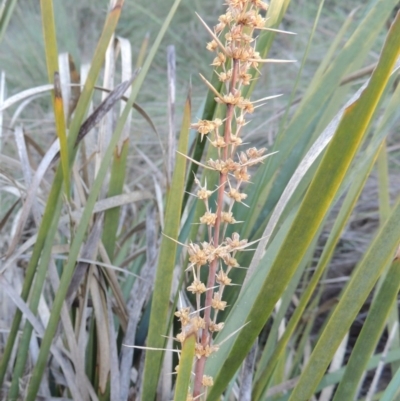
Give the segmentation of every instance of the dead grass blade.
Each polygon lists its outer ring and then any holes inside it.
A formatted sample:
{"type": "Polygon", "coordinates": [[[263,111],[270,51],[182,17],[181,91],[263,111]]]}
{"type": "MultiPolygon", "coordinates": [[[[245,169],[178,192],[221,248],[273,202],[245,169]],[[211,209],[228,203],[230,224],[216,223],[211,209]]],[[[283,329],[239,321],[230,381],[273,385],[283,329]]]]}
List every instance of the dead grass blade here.
{"type": "Polygon", "coordinates": [[[100,121],[123,95],[130,86],[135,79],[138,73],[138,69],[128,81],[124,81],[115,88],[87,119],[82,125],[79,131],[75,144],[76,145],[85,137],[92,128],[100,122],[100,121]]]}
{"type": "Polygon", "coordinates": [[[0,275],[14,264],[18,259],[21,255],[25,254],[28,249],[32,247],[35,243],[37,238],[37,234],[33,235],[26,241],[20,246],[18,248],[10,257],[5,256],[6,262],[5,262],[0,270],[0,275]]]}
{"type": "Polygon", "coordinates": [[[71,87],[71,79],[69,57],[69,53],[62,53],[58,55],[59,74],[61,90],[61,94],[64,107],[64,115],[65,121],[69,120],[70,111],[71,93],[72,88],[71,87]]]}
{"type": "MultiPolygon", "coordinates": [[[[32,179],[31,168],[29,161],[28,153],[27,151],[24,134],[22,126],[17,126],[14,131],[15,142],[17,147],[19,156],[21,163],[22,172],[23,174],[26,187],[27,189],[31,186],[32,179]]],[[[40,220],[40,213],[38,208],[37,203],[35,198],[33,198],[32,203],[32,210],[35,222],[38,227],[40,220]]]]}
{"type": "MultiPolygon", "coordinates": [[[[158,181],[162,183],[164,177],[160,171],[160,170],[156,164],[142,151],[137,147],[135,149],[145,161],[150,168],[152,172],[156,177],[158,181]]],[[[165,163],[165,159],[163,159],[164,164],[165,163]]]]}
{"type": "Polygon", "coordinates": [[[71,55],[68,55],[69,65],[70,78],[71,86],[71,94],[68,107],[68,119],[66,120],[69,120],[77,105],[81,92],[80,79],[80,75],[77,69],[76,68],[74,61],[71,55]]]}
{"type": "MultiPolygon", "coordinates": [[[[336,371],[346,365],[344,360],[346,353],[347,348],[349,339],[349,333],[347,333],[336,352],[329,368],[328,372],[332,373],[336,371]]],[[[332,396],[334,392],[336,386],[332,385],[326,387],[322,390],[320,395],[318,401],[329,401],[333,399],[332,396]]]]}
{"type": "MultiPolygon", "coordinates": [[[[26,188],[30,187],[32,183],[32,175],[30,163],[23,130],[22,126],[17,126],[14,131],[15,141],[18,151],[19,156],[21,163],[21,167],[24,178],[26,188]]],[[[40,213],[37,207],[37,203],[35,199],[33,199],[32,206],[33,210],[33,214],[35,221],[36,225],[38,225],[40,221],[40,213]]]]}
{"type": "MultiPolygon", "coordinates": [[[[146,222],[146,265],[142,268],[140,276],[143,280],[136,280],[132,288],[128,303],[129,319],[127,328],[123,342],[123,344],[134,344],[137,326],[143,306],[147,301],[153,287],[156,267],[157,253],[157,234],[158,232],[156,220],[156,210],[154,206],[150,206],[147,211],[146,222]]],[[[122,347],[120,355],[120,382],[121,400],[128,400],[130,378],[132,357],[133,357],[133,348],[127,347],[122,347]]]]}
{"type": "MultiPolygon", "coordinates": [[[[5,79],[5,75],[4,71],[1,71],[0,76],[0,107],[3,103],[5,98],[6,88],[5,79]]],[[[2,147],[3,139],[2,141],[3,133],[3,114],[1,110],[0,111],[0,152],[2,151],[2,147]]]]}
{"type": "Polygon", "coordinates": [[[94,275],[92,276],[89,284],[95,318],[97,345],[97,372],[99,379],[98,386],[101,394],[105,394],[107,389],[108,376],[110,371],[110,351],[109,322],[107,307],[107,303],[105,295],[105,284],[101,276],[98,271],[95,271],[94,275]]]}
{"type": "MultiPolygon", "coordinates": [[[[114,151],[107,193],[109,197],[119,195],[123,192],[124,182],[126,174],[127,161],[129,146],[129,138],[132,114],[131,108],[126,116],[125,122],[120,129],[121,133],[114,151]]],[[[121,55],[121,76],[122,82],[132,76],[132,53],[130,43],[125,39],[121,38],[117,38],[110,43],[107,54],[110,58],[106,58],[110,67],[105,69],[105,78],[109,79],[109,82],[104,82],[104,87],[113,87],[115,78],[116,60],[119,54],[121,55]],[[107,71],[109,76],[107,77],[107,71]]],[[[113,262],[115,249],[116,239],[120,218],[120,208],[109,209],[105,214],[104,224],[107,229],[103,234],[102,241],[107,252],[109,259],[113,262]]],[[[99,143],[100,153],[103,146],[108,144],[113,130],[113,125],[118,114],[114,108],[113,117],[100,133],[104,136],[103,140],[99,134],[99,143]]],[[[125,106],[121,101],[119,115],[122,116],[125,106]]],[[[126,95],[130,96],[132,89],[130,86],[127,90],[126,95]]],[[[126,314],[124,314],[124,325],[126,328],[126,314]]],[[[104,193],[106,185],[103,185],[104,193]]],[[[105,92],[101,95],[106,96],[105,92]]],[[[98,161],[101,163],[102,159],[98,161]]]]}
{"type": "Polygon", "coordinates": [[[26,187],[30,187],[32,177],[31,172],[27,150],[22,126],[17,126],[14,131],[15,142],[17,147],[18,152],[21,163],[22,172],[23,174],[26,187]]]}
{"type": "Polygon", "coordinates": [[[143,200],[150,200],[154,197],[152,193],[145,190],[135,191],[114,196],[100,200],[95,204],[93,211],[94,213],[98,213],[112,208],[117,207],[136,202],[143,200]]]}
{"type": "MultiPolygon", "coordinates": [[[[42,325],[31,311],[27,304],[22,299],[3,275],[0,275],[0,285],[8,295],[30,323],[39,337],[42,337],[44,333],[44,329],[42,325]]],[[[76,385],[74,372],[70,361],[63,355],[68,353],[64,350],[60,351],[59,346],[52,345],[50,349],[62,370],[68,386],[74,400],[81,400],[81,395],[76,385]]]]}
{"type": "Polygon", "coordinates": [[[375,398],[374,395],[376,395],[379,382],[379,380],[382,376],[385,365],[386,359],[397,334],[398,326],[397,321],[391,330],[383,351],[382,354],[381,359],[377,367],[375,374],[365,399],[367,401],[371,401],[375,398]]]}
{"type": "MultiPolygon", "coordinates": [[[[117,35],[114,46],[116,57],[120,54],[121,58],[121,75],[122,81],[129,79],[132,75],[132,50],[130,42],[126,39],[118,36],[117,35]]],[[[121,154],[122,145],[129,137],[131,126],[131,112],[127,119],[121,135],[120,139],[118,143],[118,154],[121,154]]],[[[129,87],[126,93],[126,97],[129,98],[131,91],[131,87],[129,87]]],[[[125,105],[121,104],[120,112],[121,114],[125,105]]]]}
{"type": "Polygon", "coordinates": [[[92,278],[93,274],[93,267],[90,267],[87,275],[87,279],[82,286],[82,290],[79,299],[78,298],[79,305],[77,309],[75,331],[77,339],[78,346],[82,355],[85,355],[87,350],[87,346],[89,339],[89,333],[87,329],[87,324],[88,318],[90,314],[88,306],[89,296],[89,284],[92,278]]]}
{"type": "Polygon", "coordinates": [[[7,156],[3,154],[0,154],[0,161],[4,166],[8,166],[8,168],[20,170],[21,169],[21,165],[19,161],[18,160],[11,157],[7,156]]]}
{"type": "MultiPolygon", "coordinates": [[[[155,196],[148,191],[143,190],[141,191],[134,191],[130,193],[118,195],[114,197],[106,198],[95,203],[92,213],[100,213],[115,207],[121,206],[127,204],[144,200],[151,200],[155,196]]],[[[71,217],[76,221],[79,221],[85,208],[82,207],[81,209],[73,211],[70,216],[63,216],[60,220],[61,223],[67,223],[71,217]]]]}
{"type": "Polygon", "coordinates": [[[51,84],[47,84],[45,85],[44,85],[28,89],[18,93],[9,98],[0,104],[0,112],[4,111],[5,110],[15,104],[30,97],[47,92],[53,90],[53,85],[51,84]]]}
{"type": "MultiPolygon", "coordinates": [[[[97,252],[99,242],[101,237],[103,217],[96,219],[96,220],[92,229],[89,235],[86,243],[85,243],[81,252],[81,257],[85,259],[95,259],[97,252]]],[[[83,262],[78,262],[76,267],[69,287],[67,293],[65,300],[66,300],[66,304],[70,307],[75,296],[84,277],[87,273],[90,264],[83,262]]]]}
{"type": "Polygon", "coordinates": [[[18,243],[20,239],[23,228],[26,222],[33,204],[37,195],[37,191],[45,173],[50,165],[52,161],[57,154],[59,149],[59,145],[58,140],[52,144],[50,148],[47,152],[45,156],[41,161],[37,169],[33,178],[32,183],[27,191],[27,196],[24,203],[18,222],[16,226],[15,233],[11,240],[9,248],[7,252],[6,257],[7,258],[14,252],[15,248],[18,243]]]}
{"type": "Polygon", "coordinates": [[[160,392],[159,396],[161,400],[165,400],[166,401],[171,399],[172,394],[171,390],[173,387],[172,382],[173,376],[170,372],[174,372],[173,360],[173,356],[174,352],[172,350],[174,349],[173,328],[171,325],[168,340],[167,338],[166,348],[162,368],[160,380],[160,392]]]}
{"type": "Polygon", "coordinates": [[[9,128],[12,129],[15,125],[21,114],[27,107],[27,106],[35,100],[40,98],[41,96],[42,98],[42,94],[38,94],[30,97],[24,100],[17,106],[15,111],[14,112],[9,124],[9,128]]]}
{"type": "Polygon", "coordinates": [[[80,75],[76,68],[73,58],[69,53],[61,53],[58,58],[59,69],[61,85],[61,89],[64,106],[65,121],[69,121],[70,117],[74,111],[80,96],[80,75]]]}
{"type": "MultiPolygon", "coordinates": [[[[81,262],[86,263],[90,265],[95,265],[101,268],[114,270],[120,273],[122,273],[128,276],[139,277],[139,276],[132,272],[123,268],[117,266],[110,263],[99,262],[98,260],[81,258],[77,258],[77,262],[81,262]]],[[[64,255],[60,255],[60,253],[66,253],[69,251],[69,245],[66,246],[67,249],[60,249],[57,245],[53,247],[52,255],[56,255],[54,259],[67,260],[68,257],[64,255]]],[[[100,242],[100,248],[99,246],[100,255],[103,259],[103,246],[100,242]]],[[[139,253],[144,253],[146,248],[141,248],[139,253]]],[[[107,260],[109,259],[104,259],[107,260]]]]}
{"type": "Polygon", "coordinates": [[[0,231],[2,230],[10,217],[16,206],[19,204],[20,200],[21,199],[17,199],[14,203],[8,210],[5,214],[3,218],[0,221],[0,231]]]}
{"type": "Polygon", "coordinates": [[[252,347],[243,364],[242,369],[241,376],[240,391],[238,399],[242,401],[251,401],[252,390],[252,386],[254,370],[257,352],[257,342],[255,342],[252,347]]]}
{"type": "Polygon", "coordinates": [[[175,47],[172,45],[167,47],[167,60],[168,82],[168,119],[169,125],[167,155],[167,169],[166,173],[167,179],[167,184],[169,188],[172,177],[175,162],[176,144],[176,134],[175,111],[176,85],[176,60],[175,47]]]}
{"type": "MultiPolygon", "coordinates": [[[[118,317],[119,317],[122,330],[125,332],[128,322],[128,315],[127,308],[123,294],[116,274],[114,269],[102,268],[102,270],[116,300],[116,304],[114,310],[118,317]]],[[[106,250],[102,242],[99,245],[99,250],[101,257],[107,265],[111,265],[111,262],[109,258],[106,250]]]]}
{"type": "MultiPolygon", "coordinates": [[[[148,114],[139,104],[135,103],[133,103],[132,107],[142,116],[149,125],[150,127],[154,132],[157,136],[158,140],[159,140],[161,145],[162,145],[161,138],[155,125],[148,114]]],[[[108,89],[102,87],[96,86],[95,85],[95,89],[106,92],[110,93],[111,91],[108,89]]],[[[128,102],[128,97],[124,96],[120,97],[124,102],[128,102]]]]}
{"type": "Polygon", "coordinates": [[[160,223],[162,231],[164,231],[164,202],[163,193],[160,184],[156,179],[153,175],[153,177],[154,187],[156,196],[156,200],[160,218],[160,223]]]}
{"type": "MultiPolygon", "coordinates": [[[[95,160],[95,171],[98,171],[111,138],[113,130],[113,122],[115,115],[115,109],[110,112],[111,113],[106,112],[98,127],[97,140],[97,151],[94,156],[95,160]]],[[[105,58],[103,78],[103,86],[114,90],[115,63],[114,40],[114,34],[113,34],[106,51],[105,58]]],[[[107,98],[107,94],[103,93],[101,95],[102,103],[103,105],[107,98]]],[[[102,193],[99,197],[104,197],[105,188],[108,182],[104,182],[102,193]]],[[[112,103],[110,110],[111,110],[115,103],[112,103]]],[[[92,115],[94,115],[97,111],[96,109],[92,115]]],[[[112,91],[111,91],[109,96],[111,96],[112,91]]],[[[77,139],[79,139],[80,132],[77,139]]]]}
{"type": "MultiPolygon", "coordinates": [[[[131,85],[135,79],[138,73],[138,70],[136,70],[129,80],[123,82],[117,86],[114,90],[110,91],[109,95],[105,99],[85,121],[80,128],[75,144],[76,147],[82,139],[89,133],[92,128],[98,124],[107,113],[108,113],[118,100],[120,100],[123,95],[131,85]]],[[[52,162],[55,163],[60,156],[60,152],[58,151],[53,158],[52,162]]],[[[60,146],[58,142],[55,142],[58,144],[52,146],[60,146]]],[[[0,110],[1,112],[1,105],[0,110]]]]}
{"type": "MultiPolygon", "coordinates": [[[[25,132],[24,131],[24,135],[25,141],[28,146],[29,147],[33,148],[38,154],[39,155],[43,158],[45,154],[45,152],[42,148],[32,137],[32,136],[25,132]]],[[[27,154],[31,155],[30,153],[27,154]]]]}
{"type": "Polygon", "coordinates": [[[111,301],[110,297],[107,292],[106,296],[107,304],[108,320],[108,324],[110,340],[110,400],[120,400],[120,376],[118,355],[117,344],[117,334],[115,328],[111,306],[111,301]]]}
{"type": "MultiPolygon", "coordinates": [[[[61,312],[61,319],[64,330],[65,338],[67,342],[74,368],[76,384],[82,397],[82,401],[90,401],[89,393],[91,393],[93,399],[97,399],[97,395],[93,398],[94,390],[85,373],[84,353],[81,353],[77,343],[69,312],[69,308],[65,302],[61,312]]],[[[59,286],[59,277],[54,263],[52,260],[49,264],[49,276],[54,293],[56,292],[59,286]]],[[[60,343],[61,339],[58,339],[57,343],[60,343]]]]}

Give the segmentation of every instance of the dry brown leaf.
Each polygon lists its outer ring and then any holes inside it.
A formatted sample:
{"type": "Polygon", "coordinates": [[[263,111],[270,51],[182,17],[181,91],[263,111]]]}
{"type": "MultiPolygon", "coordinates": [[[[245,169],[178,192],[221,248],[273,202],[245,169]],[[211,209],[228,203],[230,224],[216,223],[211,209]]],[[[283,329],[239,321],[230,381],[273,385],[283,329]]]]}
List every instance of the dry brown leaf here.
{"type": "Polygon", "coordinates": [[[89,284],[95,317],[97,341],[97,367],[99,378],[99,391],[104,394],[106,390],[110,368],[110,344],[109,331],[108,316],[107,303],[100,276],[96,274],[92,276],[89,284]]]}
{"type": "MultiPolygon", "coordinates": [[[[137,326],[143,306],[147,301],[153,287],[156,268],[157,254],[158,225],[157,223],[155,206],[150,206],[147,211],[146,222],[146,244],[147,248],[146,257],[146,265],[142,267],[140,275],[143,280],[136,280],[132,288],[127,306],[129,314],[129,319],[127,329],[123,340],[123,344],[134,344],[137,326]]],[[[133,348],[127,347],[122,347],[120,355],[120,372],[121,380],[120,384],[121,398],[125,400],[128,396],[131,370],[131,363],[133,355],[133,348]]]]}

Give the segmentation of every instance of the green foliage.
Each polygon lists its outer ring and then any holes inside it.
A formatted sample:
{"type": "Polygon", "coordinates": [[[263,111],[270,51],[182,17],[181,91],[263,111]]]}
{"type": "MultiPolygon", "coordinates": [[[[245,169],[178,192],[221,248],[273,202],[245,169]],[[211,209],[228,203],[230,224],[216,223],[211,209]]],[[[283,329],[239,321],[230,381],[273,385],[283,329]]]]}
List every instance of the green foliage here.
{"type": "Polygon", "coordinates": [[[191,378],[191,373],[193,361],[195,353],[195,347],[196,339],[194,333],[193,335],[188,336],[184,342],[180,359],[180,367],[177,378],[176,387],[174,398],[177,401],[186,399],[189,389],[190,382],[191,378]]]}
{"type": "MultiPolygon", "coordinates": [[[[189,128],[194,119],[191,92],[179,112],[180,124],[175,167],[171,183],[165,178],[165,153],[140,135],[144,128],[163,135],[166,124],[154,99],[166,95],[152,66],[159,66],[165,36],[178,47],[178,67],[187,61],[188,69],[177,78],[187,88],[188,75],[207,68],[208,60],[196,46],[206,35],[193,39],[178,31],[193,8],[183,1],[165,2],[153,13],[148,3],[112,1],[87,73],[81,70],[82,88],[74,108],[73,90],[67,91],[68,83],[80,82],[71,63],[65,75],[58,51],[59,45],[76,39],[66,37],[59,12],[66,4],[44,0],[40,4],[44,54],[37,45],[38,60],[29,83],[23,70],[20,75],[28,86],[45,80],[45,66],[49,85],[7,100],[4,84],[0,79],[0,119],[8,123],[15,137],[1,144],[0,202],[5,205],[0,218],[0,236],[7,247],[0,271],[0,299],[11,323],[6,336],[0,338],[0,398],[35,400],[38,396],[88,400],[126,400],[130,391],[140,395],[142,400],[154,400],[157,394],[167,399],[184,400],[193,381],[194,335],[184,340],[178,376],[171,375],[179,361],[168,348],[177,346],[169,338],[177,335],[174,315],[177,304],[189,306],[193,300],[184,291],[190,281],[185,244],[205,238],[198,224],[202,206],[193,201],[194,173],[201,174],[211,183],[211,177],[197,165],[213,153],[189,128]],[[35,116],[35,107],[43,106],[40,119],[49,112],[48,103],[35,103],[35,98],[49,93],[54,84],[54,120],[60,147],[43,151],[41,143],[52,140],[44,128],[40,140],[34,140],[28,127],[20,137],[15,122],[24,123],[23,116],[35,116]],[[151,49],[133,43],[141,70],[128,74],[124,62],[131,63],[131,48],[115,34],[131,32],[144,22],[134,14],[130,22],[122,12],[130,8],[147,16],[159,33],[145,40],[144,29],[138,35],[151,49]],[[122,76],[129,87],[119,112],[103,108],[95,92],[99,85],[111,90],[122,76]],[[23,273],[16,264],[23,259],[29,260],[23,273]],[[131,382],[132,365],[141,379],[131,382]],[[139,98],[151,107],[145,111],[137,102],[139,98]],[[83,128],[97,132],[97,136],[82,134],[83,128]],[[100,104],[102,121],[93,111],[100,104]],[[27,238],[23,233],[29,224],[33,227],[27,238]],[[124,345],[138,346],[130,354],[124,345]],[[20,112],[11,106],[23,101],[20,112]],[[158,219],[151,213],[157,205],[158,219]]],[[[237,259],[244,269],[235,269],[232,286],[226,293],[229,307],[221,315],[226,325],[213,341],[220,349],[207,360],[204,372],[215,379],[206,400],[232,400],[248,374],[251,385],[246,399],[304,401],[321,392],[320,400],[355,399],[363,376],[385,357],[393,377],[380,398],[385,401],[395,400],[399,381],[400,352],[396,298],[400,284],[399,261],[393,257],[400,241],[399,202],[391,207],[388,153],[391,130],[399,117],[400,85],[395,86],[399,59],[400,17],[396,18],[387,36],[384,28],[398,0],[372,0],[357,14],[349,15],[312,74],[307,69],[313,58],[314,43],[320,43],[320,24],[332,10],[331,1],[308,7],[317,15],[308,43],[302,42],[302,67],[295,78],[292,67],[280,66],[296,83],[291,96],[279,101],[281,120],[277,125],[271,153],[248,187],[247,207],[235,206],[232,213],[240,223],[233,229],[255,244],[237,259]],[[316,318],[331,260],[376,163],[378,168],[380,225],[327,316],[316,318]],[[345,362],[340,351],[363,305],[369,308],[367,318],[354,346],[346,345],[351,355],[345,362]],[[356,73],[384,41],[383,47],[370,80],[356,73]],[[239,372],[254,342],[259,346],[255,368],[239,372]],[[392,338],[383,355],[374,350],[386,328],[392,338]],[[321,232],[328,232],[328,241],[321,243],[321,232]]],[[[299,40],[265,29],[256,42],[261,58],[284,58],[285,44],[299,40]]],[[[293,6],[289,0],[272,0],[268,12],[268,28],[279,29],[293,6]]],[[[15,30],[10,20],[16,1],[6,1],[0,15],[0,46],[10,43],[5,29],[15,30]]],[[[209,90],[197,115],[208,121],[224,114],[209,90]]],[[[277,68],[268,64],[266,73],[246,89],[246,98],[265,97],[264,76],[273,76],[277,68]]],[[[218,21],[214,3],[195,2],[209,26],[218,21]]],[[[267,121],[268,102],[251,123],[267,121]]],[[[121,96],[114,92],[101,98],[119,106],[121,96]]],[[[209,68],[208,79],[217,89],[222,85],[209,68]]],[[[11,78],[13,90],[20,90],[17,78],[11,78]]],[[[36,6],[28,3],[33,16],[36,6]]],[[[70,50],[76,60],[77,48],[70,50]]],[[[14,61],[23,59],[23,50],[14,61]]],[[[196,75],[194,89],[200,87],[196,75]]],[[[380,392],[372,387],[370,395],[380,392]]],[[[265,143],[265,136],[255,141],[265,143]]]]}

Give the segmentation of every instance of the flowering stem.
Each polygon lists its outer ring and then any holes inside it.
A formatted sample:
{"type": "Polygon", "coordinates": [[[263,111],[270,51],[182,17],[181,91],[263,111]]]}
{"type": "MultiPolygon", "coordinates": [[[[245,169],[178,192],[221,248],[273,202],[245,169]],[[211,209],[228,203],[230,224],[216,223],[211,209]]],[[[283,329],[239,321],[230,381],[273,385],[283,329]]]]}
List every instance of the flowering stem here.
{"type": "MultiPolygon", "coordinates": [[[[205,328],[202,330],[201,343],[204,348],[208,345],[211,345],[212,337],[209,331],[211,320],[211,307],[216,274],[219,261],[216,257],[210,264],[207,285],[205,304],[205,310],[204,314],[205,328]]],[[[227,173],[221,171],[219,179],[219,185],[217,197],[217,215],[214,227],[213,246],[218,249],[220,239],[221,216],[223,210],[224,196],[227,180],[227,173]]],[[[226,161],[228,158],[232,128],[232,124],[234,113],[234,104],[227,104],[227,108],[224,135],[224,140],[226,145],[223,149],[223,155],[222,160],[226,161]]],[[[195,372],[195,382],[193,396],[196,397],[201,394],[202,386],[202,379],[204,372],[206,357],[202,356],[196,363],[195,372]]],[[[233,72],[229,87],[231,93],[235,90],[238,67],[238,60],[233,59],[233,72]]]]}
{"type": "Polygon", "coordinates": [[[218,91],[202,76],[203,81],[215,95],[215,101],[226,105],[225,119],[201,120],[190,126],[199,132],[202,138],[210,134],[210,145],[217,148],[218,160],[207,160],[208,166],[203,165],[219,174],[219,185],[214,191],[207,188],[207,182],[203,185],[195,178],[196,183],[200,188],[195,196],[205,203],[206,210],[199,223],[207,225],[208,241],[200,244],[192,243],[188,246],[190,266],[193,272],[193,281],[186,289],[196,295],[196,313],[190,313],[190,307],[182,308],[175,313],[181,322],[182,330],[175,338],[183,344],[187,337],[196,332],[195,367],[195,375],[192,394],[188,393],[187,401],[205,399],[208,387],[213,386],[213,378],[204,374],[206,359],[219,348],[213,342],[213,334],[223,329],[223,322],[217,322],[218,313],[226,308],[226,302],[222,298],[225,287],[231,285],[231,280],[228,276],[232,269],[240,266],[235,257],[237,252],[247,247],[247,239],[240,240],[239,233],[233,233],[231,237],[225,238],[227,225],[237,223],[232,213],[233,204],[244,200],[247,195],[239,191],[242,184],[251,182],[248,167],[258,164],[268,156],[262,156],[266,149],[251,148],[241,152],[235,157],[238,148],[242,143],[240,136],[241,130],[246,123],[245,119],[246,113],[253,113],[255,108],[253,103],[241,95],[241,87],[249,85],[252,77],[248,70],[257,66],[262,61],[255,49],[253,34],[255,29],[263,29],[266,20],[259,14],[267,9],[267,5],[261,0],[227,0],[228,11],[219,17],[219,24],[214,27],[214,32],[207,28],[213,38],[207,45],[207,49],[217,53],[212,65],[221,69],[216,73],[224,85],[222,90],[218,91]],[[216,211],[209,207],[209,197],[217,190],[216,211]],[[200,270],[208,266],[207,284],[201,282],[200,270]],[[199,304],[205,292],[204,308],[199,304]],[[224,122],[224,134],[220,135],[220,128],[224,122]],[[225,195],[232,199],[225,205],[225,195]],[[223,36],[226,41],[220,41],[223,36]]]}

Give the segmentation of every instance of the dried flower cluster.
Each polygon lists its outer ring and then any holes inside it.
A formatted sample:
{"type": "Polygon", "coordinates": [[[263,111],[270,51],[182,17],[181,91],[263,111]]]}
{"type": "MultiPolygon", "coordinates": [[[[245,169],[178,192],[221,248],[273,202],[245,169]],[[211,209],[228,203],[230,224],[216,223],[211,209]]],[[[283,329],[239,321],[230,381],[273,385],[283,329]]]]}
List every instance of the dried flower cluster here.
{"type": "Polygon", "coordinates": [[[183,342],[187,336],[195,333],[197,337],[194,388],[188,399],[199,399],[213,383],[213,378],[204,375],[205,359],[218,350],[218,346],[213,343],[213,334],[223,329],[223,323],[218,321],[218,313],[226,308],[227,304],[223,297],[225,287],[231,285],[230,272],[239,266],[236,254],[248,246],[247,240],[241,239],[236,232],[230,237],[225,237],[227,225],[237,223],[232,213],[234,202],[244,203],[247,196],[242,190],[242,184],[250,181],[249,168],[263,161],[269,155],[264,155],[266,149],[250,148],[244,151],[237,149],[242,145],[241,132],[246,123],[246,115],[254,111],[256,103],[242,96],[242,88],[250,83],[252,77],[250,70],[266,60],[262,60],[255,48],[255,37],[261,29],[265,29],[265,18],[261,15],[267,8],[267,4],[259,0],[227,0],[227,12],[219,17],[219,23],[215,26],[213,31],[207,27],[213,39],[207,45],[207,50],[217,53],[212,63],[220,80],[224,83],[223,88],[219,93],[203,76],[202,78],[215,95],[215,101],[226,106],[225,119],[201,120],[191,126],[200,133],[202,140],[205,136],[212,146],[217,149],[218,159],[207,161],[203,167],[213,170],[219,175],[219,186],[215,189],[210,189],[195,179],[198,189],[196,197],[204,203],[206,210],[199,223],[206,225],[208,232],[208,241],[200,244],[189,244],[188,251],[190,264],[188,268],[193,272],[193,280],[186,290],[196,295],[196,311],[191,312],[189,308],[183,308],[175,314],[181,322],[182,330],[177,336],[178,342],[183,342]],[[208,268],[208,283],[202,283],[200,272],[202,268],[208,268]],[[209,198],[217,190],[217,203],[215,207],[210,205],[209,198]],[[202,296],[205,292],[205,302],[201,305],[202,296]]]}

